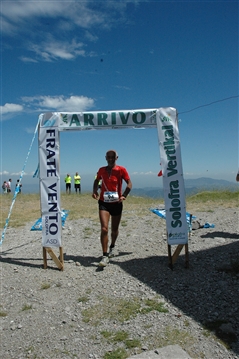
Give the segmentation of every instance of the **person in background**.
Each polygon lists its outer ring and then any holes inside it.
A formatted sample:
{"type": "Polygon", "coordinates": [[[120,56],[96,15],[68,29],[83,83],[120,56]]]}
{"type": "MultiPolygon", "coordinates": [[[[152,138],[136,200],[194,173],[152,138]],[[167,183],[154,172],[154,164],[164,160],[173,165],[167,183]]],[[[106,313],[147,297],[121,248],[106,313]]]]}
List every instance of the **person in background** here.
{"type": "MultiPolygon", "coordinates": [[[[98,184],[98,189],[100,189],[102,184],[102,180],[100,180],[98,184]]],[[[95,180],[97,176],[96,174],[95,178],[95,180]]]]}
{"type": "Polygon", "coordinates": [[[11,184],[12,180],[10,179],[9,178],[7,192],[10,193],[11,193],[11,184]]]}
{"type": "Polygon", "coordinates": [[[17,180],[16,187],[16,191],[17,189],[18,193],[21,193],[22,187],[22,183],[21,185],[19,180],[17,180]]]}
{"type": "Polygon", "coordinates": [[[238,170],[236,177],[236,181],[239,182],[239,167],[238,170]]]}
{"type": "Polygon", "coordinates": [[[99,168],[93,184],[93,190],[92,197],[98,201],[100,222],[101,226],[101,237],[100,235],[103,256],[98,266],[105,267],[109,262],[109,257],[112,257],[116,254],[114,253],[115,243],[119,232],[119,228],[123,207],[123,203],[132,188],[132,182],[126,168],[116,165],[116,161],[118,157],[116,150],[109,150],[106,154],[106,160],[108,164],[107,166],[99,168]],[[111,217],[111,242],[108,253],[108,229],[110,217],[111,217]],[[122,192],[122,185],[123,179],[127,185],[123,193],[122,192]],[[102,180],[100,196],[98,193],[100,179],[102,180]]]}
{"type": "Polygon", "coordinates": [[[80,195],[81,191],[81,178],[79,174],[78,173],[77,171],[74,177],[74,182],[75,190],[76,194],[78,189],[80,195]]]}
{"type": "Polygon", "coordinates": [[[4,181],[2,187],[4,195],[5,194],[7,193],[8,185],[6,181],[4,181]]]}
{"type": "Polygon", "coordinates": [[[68,173],[66,177],[65,176],[66,189],[66,193],[70,194],[71,192],[71,177],[68,173]]]}

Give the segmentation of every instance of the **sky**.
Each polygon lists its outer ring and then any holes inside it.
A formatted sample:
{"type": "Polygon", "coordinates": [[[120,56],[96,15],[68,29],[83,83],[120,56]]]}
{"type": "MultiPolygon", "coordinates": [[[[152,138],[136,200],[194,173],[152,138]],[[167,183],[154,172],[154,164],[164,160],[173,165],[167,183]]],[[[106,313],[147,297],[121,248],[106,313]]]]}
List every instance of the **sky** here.
{"type": "MultiPolygon", "coordinates": [[[[39,115],[50,111],[69,112],[127,110],[166,107],[175,107],[178,112],[182,165],[185,179],[207,177],[235,182],[238,161],[238,1],[179,1],[107,1],[58,1],[8,1],[0,1],[1,51],[1,66],[0,169],[1,181],[11,178],[15,181],[24,170],[22,181],[23,189],[31,185],[38,185],[39,180],[33,176],[38,164],[38,134],[34,137],[39,115]]],[[[108,149],[115,148],[119,155],[117,163],[127,168],[135,187],[162,186],[162,178],[157,176],[160,169],[160,158],[157,128],[142,130],[133,129],[68,132],[60,132],[60,170],[62,182],[67,172],[73,176],[78,171],[82,178],[82,190],[92,188],[94,177],[99,167],[106,165],[105,154],[108,149]]]]}

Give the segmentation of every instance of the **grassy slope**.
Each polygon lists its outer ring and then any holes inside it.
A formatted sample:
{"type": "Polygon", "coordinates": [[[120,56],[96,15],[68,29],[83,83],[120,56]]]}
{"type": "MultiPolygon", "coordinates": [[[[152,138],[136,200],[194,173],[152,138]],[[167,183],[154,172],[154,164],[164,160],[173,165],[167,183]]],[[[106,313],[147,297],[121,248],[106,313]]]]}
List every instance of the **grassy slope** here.
{"type": "MultiPolygon", "coordinates": [[[[202,192],[186,198],[187,207],[187,211],[191,212],[200,211],[212,211],[216,208],[228,208],[226,207],[237,208],[239,205],[239,191],[235,192],[225,191],[214,191],[210,192],[202,192]]],[[[34,223],[41,215],[40,206],[40,198],[39,194],[22,194],[18,195],[13,207],[9,223],[9,227],[19,227],[24,225],[28,222],[34,223]]],[[[66,195],[65,193],[61,195],[61,207],[70,211],[68,219],[71,220],[73,219],[84,218],[98,219],[98,208],[97,201],[93,200],[90,193],[79,195],[73,193],[70,195],[66,195]]],[[[146,212],[147,214],[150,207],[154,208],[165,205],[164,204],[163,200],[139,197],[129,196],[124,204],[124,209],[136,211],[140,217],[143,217],[146,212]]],[[[2,195],[0,197],[1,212],[0,221],[0,226],[3,230],[12,202],[12,195],[2,195]]]]}

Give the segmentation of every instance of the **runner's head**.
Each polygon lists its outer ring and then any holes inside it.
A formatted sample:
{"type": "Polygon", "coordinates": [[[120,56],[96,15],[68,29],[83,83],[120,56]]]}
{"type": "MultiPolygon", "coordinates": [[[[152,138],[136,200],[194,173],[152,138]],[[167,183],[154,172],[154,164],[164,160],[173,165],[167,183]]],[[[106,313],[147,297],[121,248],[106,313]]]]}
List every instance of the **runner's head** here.
{"type": "Polygon", "coordinates": [[[105,156],[107,163],[108,161],[108,166],[112,167],[114,166],[117,159],[118,159],[118,155],[116,151],[114,150],[109,150],[106,152],[106,156],[105,156]]]}
{"type": "Polygon", "coordinates": [[[108,150],[106,153],[106,158],[114,158],[116,161],[118,159],[118,155],[116,151],[111,149],[112,150],[108,150]]]}

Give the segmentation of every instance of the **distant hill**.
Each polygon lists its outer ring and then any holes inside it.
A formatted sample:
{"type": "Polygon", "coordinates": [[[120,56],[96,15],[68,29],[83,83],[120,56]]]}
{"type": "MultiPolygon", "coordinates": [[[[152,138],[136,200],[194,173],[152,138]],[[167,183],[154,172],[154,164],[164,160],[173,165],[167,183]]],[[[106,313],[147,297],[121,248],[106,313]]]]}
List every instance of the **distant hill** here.
{"type": "MultiPolygon", "coordinates": [[[[191,195],[196,194],[203,191],[221,190],[238,191],[238,185],[239,184],[224,180],[220,180],[209,178],[203,177],[196,179],[188,179],[184,180],[186,195],[191,195]]],[[[163,187],[146,187],[144,188],[132,188],[131,194],[135,196],[155,198],[163,198],[163,187]]]]}

